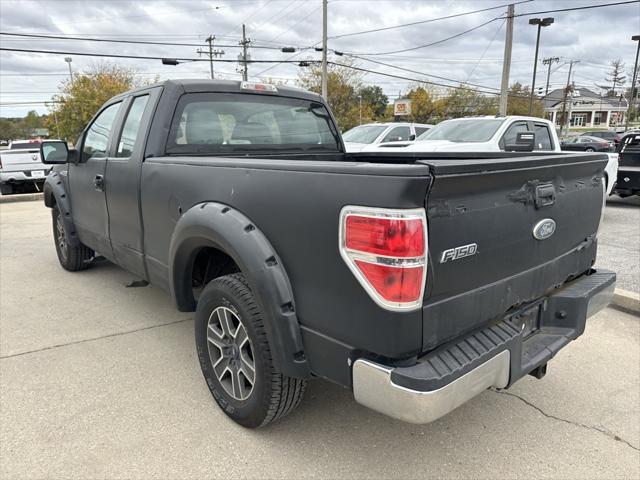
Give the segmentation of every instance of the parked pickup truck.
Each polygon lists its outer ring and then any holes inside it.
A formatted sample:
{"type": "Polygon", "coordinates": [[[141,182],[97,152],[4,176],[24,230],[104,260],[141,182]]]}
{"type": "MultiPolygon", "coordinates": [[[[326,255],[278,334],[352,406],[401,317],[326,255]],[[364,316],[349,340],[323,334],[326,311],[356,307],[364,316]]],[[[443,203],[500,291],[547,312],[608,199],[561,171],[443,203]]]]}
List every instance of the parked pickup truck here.
{"type": "Polygon", "coordinates": [[[550,358],[584,331],[586,319],[609,303],[615,283],[615,273],[594,268],[603,193],[603,172],[608,156],[601,154],[561,153],[538,156],[514,153],[456,154],[347,154],[330,110],[320,96],[294,88],[243,82],[186,80],[167,82],[122,94],[106,102],[85,130],[75,151],[62,142],[45,142],[42,147],[44,162],[57,164],[45,183],[44,202],[51,208],[56,251],[62,267],[70,271],[86,269],[99,254],[170,294],[180,311],[195,311],[195,344],[203,375],[216,402],[228,416],[245,427],[259,427],[286,415],[301,401],[307,378],[321,377],[353,390],[356,401],[382,413],[410,422],[427,423],[449,412],[489,387],[506,388],[528,373],[542,378],[550,358]]]}
{"type": "Polygon", "coordinates": [[[626,134],[619,143],[617,149],[619,153],[619,168],[615,192],[623,198],[632,195],[640,195],[640,132],[626,134]]]}
{"type": "MultiPolygon", "coordinates": [[[[548,152],[559,152],[563,149],[552,122],[541,118],[522,116],[482,116],[453,119],[441,122],[433,128],[416,138],[416,142],[401,142],[380,144],[378,148],[369,147],[365,150],[372,152],[378,151],[383,152],[403,151],[422,152],[491,152],[528,151],[542,154],[548,152]],[[528,137],[528,141],[521,143],[517,142],[519,134],[528,137]]],[[[618,160],[618,153],[607,153],[609,160],[605,168],[605,183],[607,195],[611,194],[617,176],[618,160]]]]}
{"type": "Polygon", "coordinates": [[[51,169],[51,166],[42,164],[40,154],[40,141],[34,140],[25,140],[23,141],[14,141],[10,143],[7,149],[0,151],[0,193],[4,195],[14,193],[15,190],[22,188],[26,184],[35,185],[40,188],[43,184],[46,176],[51,169]]]}

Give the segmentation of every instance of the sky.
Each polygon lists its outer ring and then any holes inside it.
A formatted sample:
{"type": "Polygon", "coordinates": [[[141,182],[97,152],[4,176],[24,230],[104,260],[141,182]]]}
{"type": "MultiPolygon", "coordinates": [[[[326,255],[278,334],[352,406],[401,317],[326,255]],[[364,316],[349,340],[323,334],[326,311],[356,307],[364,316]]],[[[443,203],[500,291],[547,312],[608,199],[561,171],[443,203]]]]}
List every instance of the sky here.
{"type": "MultiPolygon", "coordinates": [[[[0,32],[156,42],[200,44],[206,49],[205,38],[215,35],[214,47],[225,52],[220,58],[231,62],[214,64],[216,78],[240,80],[237,61],[244,22],[251,44],[249,50],[252,60],[319,60],[322,54],[311,47],[319,46],[322,36],[322,0],[183,0],[163,1],[139,0],[0,0],[0,32]],[[291,46],[302,50],[283,54],[278,48],[291,46]]],[[[449,85],[466,82],[488,92],[496,92],[500,86],[505,39],[506,0],[330,0],[328,6],[328,51],[340,51],[346,55],[329,54],[329,61],[343,62],[347,60],[364,69],[408,78],[404,80],[368,72],[361,77],[362,83],[379,85],[392,101],[420,80],[449,85]],[[499,6],[491,10],[397,28],[388,27],[440,18],[499,6]],[[383,28],[377,32],[355,33],[383,28]]],[[[516,3],[513,43],[510,81],[531,85],[537,28],[528,24],[529,18],[553,16],[556,22],[542,29],[536,85],[546,84],[547,68],[540,63],[542,58],[559,57],[559,62],[552,65],[550,83],[552,90],[566,84],[570,60],[580,60],[574,67],[574,82],[581,87],[594,88],[596,83],[603,83],[611,60],[620,58],[625,63],[628,86],[637,46],[630,36],[640,34],[640,3],[572,11],[535,14],[543,11],[612,3],[620,0],[534,0],[516,3]]],[[[58,92],[61,82],[69,78],[68,65],[63,58],[72,57],[72,70],[79,73],[99,61],[109,61],[136,69],[140,78],[209,78],[209,65],[206,61],[182,63],[176,66],[163,65],[159,59],[99,59],[77,53],[98,53],[176,58],[198,58],[198,46],[132,44],[31,38],[0,35],[0,48],[66,51],[73,54],[47,54],[0,51],[0,117],[24,116],[29,110],[47,114],[45,102],[58,92]]],[[[294,83],[301,69],[296,63],[255,64],[249,64],[250,81],[270,79],[294,83]]]]}

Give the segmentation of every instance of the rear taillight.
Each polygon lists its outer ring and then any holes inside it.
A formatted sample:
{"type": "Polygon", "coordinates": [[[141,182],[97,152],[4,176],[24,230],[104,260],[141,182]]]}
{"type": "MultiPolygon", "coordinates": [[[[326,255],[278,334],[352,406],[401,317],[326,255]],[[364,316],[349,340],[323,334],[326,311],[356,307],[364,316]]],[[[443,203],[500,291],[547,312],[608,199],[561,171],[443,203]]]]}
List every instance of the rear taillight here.
{"type": "Polygon", "coordinates": [[[426,274],[427,236],[426,216],[424,209],[399,210],[352,206],[343,207],[340,217],[340,253],[347,265],[367,292],[377,304],[387,309],[407,311],[421,307],[424,293],[426,274]]]}

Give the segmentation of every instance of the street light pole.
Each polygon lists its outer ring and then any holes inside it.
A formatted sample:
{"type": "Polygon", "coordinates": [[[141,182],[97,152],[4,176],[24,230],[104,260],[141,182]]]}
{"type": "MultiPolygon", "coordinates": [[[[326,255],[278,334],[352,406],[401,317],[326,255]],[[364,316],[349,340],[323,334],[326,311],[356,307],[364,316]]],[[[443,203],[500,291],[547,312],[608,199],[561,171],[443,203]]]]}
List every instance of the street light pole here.
{"type": "Polygon", "coordinates": [[[72,57],[64,57],[64,60],[68,65],[69,72],[70,82],[73,83],[73,76],[71,64],[72,60],[72,57]]]}
{"type": "MultiPolygon", "coordinates": [[[[631,95],[628,104],[625,126],[625,133],[628,129],[629,123],[629,112],[631,109],[637,96],[635,91],[636,79],[637,81],[638,62],[640,50],[640,35],[634,35],[631,39],[638,42],[635,59],[631,88],[631,95]]],[[[636,111],[636,119],[638,115],[636,111]]]]}
{"type": "Polygon", "coordinates": [[[529,25],[537,25],[537,34],[536,43],[534,64],[532,84],[530,96],[529,111],[529,115],[533,114],[532,113],[533,107],[533,102],[535,87],[536,80],[537,66],[539,47],[541,28],[548,26],[554,23],[554,18],[550,17],[541,19],[537,18],[529,19],[529,25]]]}

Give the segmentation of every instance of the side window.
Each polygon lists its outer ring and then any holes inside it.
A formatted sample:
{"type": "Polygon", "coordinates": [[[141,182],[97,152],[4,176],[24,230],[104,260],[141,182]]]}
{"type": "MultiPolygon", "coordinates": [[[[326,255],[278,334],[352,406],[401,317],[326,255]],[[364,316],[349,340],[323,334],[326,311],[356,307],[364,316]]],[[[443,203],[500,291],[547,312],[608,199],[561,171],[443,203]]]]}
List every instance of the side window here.
{"type": "Polygon", "coordinates": [[[407,141],[411,133],[408,126],[404,127],[400,126],[401,127],[394,127],[386,134],[382,140],[382,142],[407,141]]]}
{"type": "Polygon", "coordinates": [[[429,128],[427,127],[415,127],[416,137],[417,137],[429,130],[429,128]]]}
{"type": "Polygon", "coordinates": [[[141,122],[149,96],[145,95],[134,98],[126,118],[118,144],[116,155],[116,157],[124,157],[126,158],[131,156],[139,133],[141,122]]]}
{"type": "Polygon", "coordinates": [[[536,146],[535,150],[552,151],[553,147],[549,130],[548,126],[543,124],[534,124],[536,146]]]}
{"type": "Polygon", "coordinates": [[[500,143],[501,149],[505,149],[507,145],[511,145],[516,143],[517,134],[521,132],[528,132],[528,126],[526,122],[515,122],[510,125],[504,134],[500,143]]]}
{"type": "Polygon", "coordinates": [[[101,112],[90,127],[85,137],[82,149],[82,160],[85,161],[92,157],[103,158],[107,157],[107,147],[110,134],[118,111],[121,104],[119,101],[118,103],[111,105],[101,112]]]}

